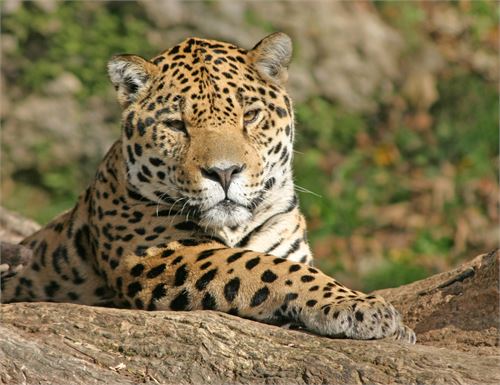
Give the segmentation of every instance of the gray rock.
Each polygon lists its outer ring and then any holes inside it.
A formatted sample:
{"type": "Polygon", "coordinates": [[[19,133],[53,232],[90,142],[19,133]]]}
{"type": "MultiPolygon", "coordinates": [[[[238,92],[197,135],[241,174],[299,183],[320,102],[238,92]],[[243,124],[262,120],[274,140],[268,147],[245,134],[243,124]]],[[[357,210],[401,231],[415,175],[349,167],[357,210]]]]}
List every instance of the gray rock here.
{"type": "Polygon", "coordinates": [[[478,257],[454,270],[396,289],[387,289],[382,293],[393,301],[407,323],[416,329],[420,341],[414,346],[384,340],[358,341],[326,338],[267,325],[212,311],[183,312],[123,310],[66,304],[42,303],[22,303],[2,305],[0,357],[0,381],[5,383],[98,384],[206,384],[390,384],[495,384],[500,382],[500,357],[498,353],[498,251],[478,257]]]}
{"type": "Polygon", "coordinates": [[[44,87],[43,91],[47,94],[51,96],[73,96],[82,90],[82,84],[78,78],[73,74],[68,72],[64,72],[55,79],[47,83],[44,87]]]}

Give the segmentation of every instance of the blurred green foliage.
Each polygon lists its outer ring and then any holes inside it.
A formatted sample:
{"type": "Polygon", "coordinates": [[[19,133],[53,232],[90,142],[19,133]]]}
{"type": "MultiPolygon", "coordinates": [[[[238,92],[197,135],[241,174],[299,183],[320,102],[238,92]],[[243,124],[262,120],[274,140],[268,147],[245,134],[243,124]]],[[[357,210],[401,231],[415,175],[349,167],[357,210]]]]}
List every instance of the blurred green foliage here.
{"type": "Polygon", "coordinates": [[[16,75],[27,90],[39,91],[46,82],[64,71],[75,73],[85,86],[82,91],[82,98],[105,92],[109,87],[105,71],[107,60],[114,54],[130,52],[141,52],[146,56],[154,53],[146,38],[147,24],[141,7],[136,2],[111,2],[105,7],[100,7],[98,3],[76,1],[63,3],[52,13],[40,12],[35,3],[26,3],[16,12],[2,18],[1,33],[9,33],[17,36],[19,49],[11,60],[15,60],[18,65],[16,75]],[[95,5],[99,6],[96,13],[95,5]]]}
{"type": "Polygon", "coordinates": [[[460,173],[471,176],[487,176],[492,177],[495,171],[491,166],[491,159],[497,155],[499,150],[498,133],[498,92],[495,84],[486,85],[483,79],[476,75],[459,73],[448,79],[443,79],[438,85],[441,101],[437,102],[432,111],[436,118],[436,135],[438,140],[434,156],[437,161],[449,160],[460,164],[460,173]]]}
{"type": "MultiPolygon", "coordinates": [[[[309,236],[312,244],[326,245],[327,254],[336,258],[321,258],[321,247],[315,249],[320,256],[318,263],[328,273],[350,272],[344,253],[355,258],[355,238],[361,235],[368,242],[380,236],[380,228],[396,235],[406,230],[380,224],[378,215],[366,215],[366,208],[403,204],[418,205],[412,184],[417,174],[432,182],[438,179],[447,164],[452,164],[453,195],[445,204],[441,222],[430,222],[416,231],[404,246],[380,250],[383,262],[360,278],[365,290],[403,284],[435,272],[436,267],[425,263],[425,256],[442,256],[446,263],[452,262],[454,242],[453,228],[472,198],[462,192],[482,178],[496,180],[498,165],[494,162],[499,152],[498,133],[498,86],[455,62],[437,80],[439,99],[430,112],[434,121],[425,129],[416,129],[411,120],[418,112],[409,107],[402,107],[401,117],[395,121],[388,119],[388,111],[397,107],[381,103],[379,111],[369,114],[351,112],[332,101],[319,96],[296,105],[297,131],[295,162],[297,189],[309,223],[309,236]]],[[[1,32],[16,36],[19,48],[10,54],[9,61],[17,65],[7,69],[7,78],[19,84],[27,94],[41,92],[45,84],[62,72],[72,72],[85,85],[78,96],[83,104],[92,95],[104,94],[111,89],[104,70],[108,58],[115,53],[136,52],[148,57],[156,53],[147,41],[148,28],[143,8],[134,2],[108,2],[104,8],[97,2],[64,2],[52,13],[41,12],[33,3],[26,3],[15,12],[2,17],[1,32]]],[[[3,204],[45,223],[57,213],[70,207],[93,173],[95,160],[82,159],[80,168],[66,165],[40,173],[30,170],[19,170],[11,176],[16,183],[16,193],[4,197],[3,204]],[[37,206],[36,212],[27,210],[25,201],[37,206]]],[[[417,2],[374,2],[382,17],[402,34],[408,56],[423,45],[426,14],[417,2]]],[[[472,1],[467,11],[471,18],[469,31],[475,44],[482,44],[485,34],[498,24],[498,10],[489,1],[472,1]]],[[[247,23],[272,32],[273,26],[250,11],[245,14],[247,23]]],[[[40,142],[34,150],[41,164],[51,155],[50,143],[40,142]]],[[[488,209],[484,200],[474,200],[473,204],[484,214],[488,209]]]]}
{"type": "Polygon", "coordinates": [[[405,48],[407,52],[413,52],[421,46],[422,42],[422,35],[414,32],[420,29],[426,16],[421,7],[417,6],[410,1],[402,1],[395,5],[394,2],[384,1],[377,1],[373,3],[378,7],[382,14],[385,14],[388,21],[402,33],[405,41],[405,48]]]}
{"type": "Polygon", "coordinates": [[[363,278],[363,289],[368,292],[378,289],[387,287],[389,281],[391,286],[392,287],[397,287],[429,276],[431,272],[421,266],[409,262],[406,263],[402,262],[386,261],[385,263],[363,278]]]}
{"type": "MultiPolygon", "coordinates": [[[[362,227],[367,235],[378,227],[375,221],[360,215],[364,206],[393,204],[410,200],[412,195],[410,170],[422,171],[430,180],[440,175],[443,163],[456,164],[454,182],[456,191],[463,191],[469,183],[482,177],[496,180],[497,167],[494,161],[499,152],[498,131],[498,92],[494,84],[487,85],[478,75],[459,73],[449,78],[441,80],[438,85],[441,100],[432,109],[435,121],[431,132],[419,132],[404,125],[380,135],[377,131],[377,124],[373,119],[343,111],[328,101],[318,98],[297,106],[297,152],[295,156],[296,184],[306,188],[313,193],[300,193],[302,206],[313,225],[310,233],[311,243],[334,235],[349,237],[362,227]],[[399,160],[396,164],[379,164],[374,154],[377,148],[383,148],[387,144],[395,145],[399,160]],[[372,144],[369,149],[360,147],[355,138],[360,132],[370,135],[372,144]],[[324,159],[333,153],[337,159],[330,164],[324,159]],[[321,227],[314,227],[314,223],[319,223],[321,227]]],[[[386,263],[363,279],[365,289],[381,288],[389,282],[393,285],[400,285],[423,277],[435,271],[418,264],[418,255],[436,255],[449,256],[453,246],[452,234],[440,235],[439,226],[418,232],[409,249],[404,251],[405,263],[391,259],[390,251],[385,251],[386,263]]],[[[454,226],[467,203],[464,194],[456,193],[452,201],[444,206],[444,218],[448,226],[454,226]]],[[[320,264],[326,271],[340,271],[343,265],[320,260],[320,264]]]]}
{"type": "MultiPolygon", "coordinates": [[[[52,13],[41,12],[35,3],[27,2],[15,12],[2,18],[1,32],[16,36],[18,43],[18,50],[10,54],[9,61],[15,63],[16,67],[7,69],[7,77],[13,79],[28,93],[41,92],[44,86],[63,72],[74,73],[84,85],[78,95],[82,103],[91,96],[109,93],[110,86],[105,69],[107,61],[114,54],[130,52],[140,52],[146,56],[154,54],[146,36],[148,26],[142,9],[136,2],[112,2],[102,8],[98,3],[74,1],[61,3],[52,13]]],[[[77,167],[69,164],[49,167],[43,167],[45,163],[50,164],[51,144],[40,140],[32,150],[36,152],[39,164],[38,170],[18,170],[12,177],[17,181],[16,193],[5,200],[7,206],[31,216],[40,223],[45,223],[64,210],[70,208],[93,174],[98,160],[94,159],[80,159],[77,167]],[[25,202],[32,202],[38,208],[34,211],[27,211],[32,207],[25,202]],[[37,173],[39,169],[47,169],[42,173],[37,173]]]]}

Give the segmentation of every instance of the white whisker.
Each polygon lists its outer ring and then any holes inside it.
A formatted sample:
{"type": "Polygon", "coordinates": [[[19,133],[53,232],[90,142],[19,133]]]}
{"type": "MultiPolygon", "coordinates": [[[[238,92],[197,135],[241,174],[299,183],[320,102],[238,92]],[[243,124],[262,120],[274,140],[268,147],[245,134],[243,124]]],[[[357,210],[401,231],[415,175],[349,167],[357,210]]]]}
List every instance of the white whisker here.
{"type": "Polygon", "coordinates": [[[314,192],[305,188],[294,183],[294,189],[297,191],[311,194],[320,198],[322,198],[322,196],[321,195],[314,192]]]}

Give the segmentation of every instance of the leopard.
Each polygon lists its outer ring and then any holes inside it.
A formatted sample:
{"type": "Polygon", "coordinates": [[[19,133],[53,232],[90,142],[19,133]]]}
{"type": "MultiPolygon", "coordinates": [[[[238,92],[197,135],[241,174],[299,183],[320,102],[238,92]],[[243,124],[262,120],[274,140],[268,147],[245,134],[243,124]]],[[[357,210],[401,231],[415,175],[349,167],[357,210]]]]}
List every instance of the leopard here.
{"type": "Polygon", "coordinates": [[[295,129],[294,108],[287,89],[288,71],[292,56],[292,39],[284,32],[276,32],[262,39],[250,50],[229,43],[201,38],[188,38],[149,60],[134,54],[115,55],[108,61],[107,70],[122,111],[120,136],[101,161],[93,179],[73,207],[21,242],[32,251],[32,259],[21,269],[4,273],[2,280],[2,303],[44,301],[156,311],[181,311],[212,310],[276,326],[293,325],[308,332],[327,337],[366,340],[385,338],[405,343],[416,343],[415,332],[403,323],[400,313],[382,297],[350,289],[313,266],[313,259],[307,238],[306,225],[294,187],[292,164],[295,129]]]}

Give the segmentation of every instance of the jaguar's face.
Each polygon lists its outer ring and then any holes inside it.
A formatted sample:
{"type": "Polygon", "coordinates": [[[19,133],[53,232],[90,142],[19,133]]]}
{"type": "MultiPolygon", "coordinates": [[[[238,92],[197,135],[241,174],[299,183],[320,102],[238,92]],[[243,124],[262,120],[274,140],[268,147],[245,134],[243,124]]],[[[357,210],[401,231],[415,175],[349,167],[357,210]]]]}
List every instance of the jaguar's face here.
{"type": "Polygon", "coordinates": [[[117,89],[120,102],[124,106],[122,142],[129,183],[142,195],[158,203],[172,205],[194,218],[203,226],[213,228],[238,225],[247,222],[265,201],[270,190],[278,188],[283,179],[289,177],[293,137],[293,113],[290,100],[283,86],[291,51],[290,39],[284,34],[274,34],[263,40],[250,52],[226,43],[197,39],[189,39],[165,52],[150,61],[131,55],[115,57],[109,64],[110,76],[117,89]]]}

